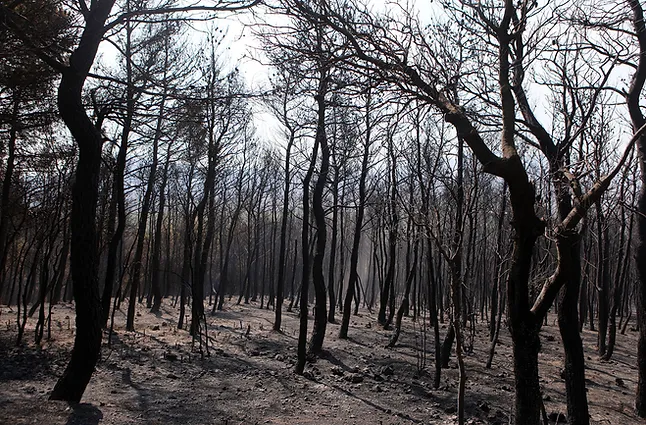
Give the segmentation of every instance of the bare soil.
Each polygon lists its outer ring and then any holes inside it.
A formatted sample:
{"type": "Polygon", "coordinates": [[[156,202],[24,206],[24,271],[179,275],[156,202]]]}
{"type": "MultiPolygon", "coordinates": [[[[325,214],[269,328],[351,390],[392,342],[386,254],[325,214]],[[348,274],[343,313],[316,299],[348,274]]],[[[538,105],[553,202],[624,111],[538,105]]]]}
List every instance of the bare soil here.
{"type": "MultiPolygon", "coordinates": [[[[66,365],[74,336],[74,313],[72,304],[54,306],[51,338],[39,347],[32,343],[36,318],[29,320],[23,346],[14,344],[17,333],[15,308],[0,308],[0,424],[120,424],[168,424],[187,425],[218,424],[452,424],[457,422],[455,414],[457,371],[453,358],[450,368],[443,371],[441,388],[432,389],[433,351],[431,330],[424,328],[423,321],[405,318],[399,344],[393,349],[385,348],[392,333],[377,326],[376,316],[365,310],[352,317],[349,340],[337,339],[339,324],[329,324],[322,357],[307,367],[305,376],[294,375],[298,321],[296,313],[284,312],[284,333],[272,332],[274,311],[259,308],[258,304],[227,306],[224,311],[208,317],[209,356],[201,354],[187,331],[177,329],[178,308],[172,308],[167,299],[160,315],[152,315],[140,304],[136,321],[137,332],[125,332],[125,314],[118,310],[110,348],[104,341],[103,356],[80,404],[75,406],[47,400],[49,392],[66,365]],[[427,356],[422,355],[420,349],[426,339],[427,356]]],[[[632,407],[636,385],[636,331],[630,327],[626,335],[619,335],[612,361],[602,362],[595,353],[596,333],[585,330],[583,334],[586,356],[586,374],[592,424],[645,424],[634,415],[632,407]]],[[[476,324],[473,351],[466,357],[467,373],[466,413],[470,424],[509,424],[513,406],[513,368],[508,331],[501,331],[501,340],[491,370],[484,367],[489,346],[485,323],[476,324]]],[[[546,411],[553,418],[566,411],[564,382],[560,376],[563,359],[558,329],[552,317],[543,329],[540,368],[546,411]]]]}

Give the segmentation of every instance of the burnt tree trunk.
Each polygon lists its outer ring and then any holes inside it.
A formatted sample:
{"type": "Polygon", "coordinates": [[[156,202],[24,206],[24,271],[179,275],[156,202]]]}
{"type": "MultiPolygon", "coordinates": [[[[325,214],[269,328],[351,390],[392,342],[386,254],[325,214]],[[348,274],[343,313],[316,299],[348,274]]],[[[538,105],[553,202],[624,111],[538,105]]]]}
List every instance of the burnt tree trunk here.
{"type": "Polygon", "coordinates": [[[389,329],[394,313],[392,307],[387,318],[385,313],[390,301],[394,298],[394,286],[398,230],[398,217],[396,205],[397,200],[396,163],[392,138],[392,134],[388,135],[388,154],[390,162],[390,170],[389,174],[390,178],[390,191],[388,205],[388,242],[387,267],[383,285],[380,296],[380,304],[378,314],[378,322],[383,325],[384,329],[389,329]]]}
{"type": "Polygon", "coordinates": [[[99,256],[97,242],[96,216],[101,155],[102,135],[87,116],[82,100],[83,85],[91,67],[103,35],[103,26],[114,4],[114,0],[100,0],[95,3],[90,11],[78,46],[72,53],[69,60],[69,66],[64,69],[58,91],[58,105],[61,116],[79,146],[79,157],[74,185],[72,191],[71,232],[71,270],[76,313],[76,333],[70,362],[50,395],[50,399],[79,402],[91,377],[99,357],[102,336],[101,325],[101,304],[99,292],[98,271],[99,256]]]}
{"type": "Polygon", "coordinates": [[[299,300],[300,304],[300,308],[299,333],[297,351],[297,363],[295,369],[296,374],[303,375],[307,357],[308,306],[308,301],[311,269],[310,254],[310,186],[314,171],[318,152],[318,137],[316,137],[312,155],[308,169],[303,181],[302,216],[301,246],[302,264],[302,270],[300,294],[299,300]]]}
{"type": "MultiPolygon", "coordinates": [[[[166,208],[166,187],[168,179],[168,172],[170,161],[170,157],[172,144],[169,143],[166,155],[166,159],[163,170],[159,187],[159,199],[158,203],[153,246],[152,253],[152,266],[151,287],[153,298],[153,302],[151,312],[156,313],[160,311],[162,299],[161,282],[161,253],[163,233],[162,234],[165,206],[166,208]]],[[[170,239],[166,242],[170,246],[170,239]]]]}
{"type": "Polygon", "coordinates": [[[359,182],[359,199],[357,207],[356,218],[350,260],[350,268],[349,272],[348,285],[343,306],[343,312],[342,321],[339,333],[339,338],[344,339],[348,338],[348,331],[351,313],[351,306],[355,288],[358,281],[358,263],[361,235],[365,211],[365,205],[367,196],[366,189],[366,182],[367,178],[370,154],[372,124],[370,116],[371,106],[371,96],[370,91],[367,92],[365,121],[366,123],[366,135],[364,148],[362,156],[361,171],[359,182]]]}
{"type": "Polygon", "coordinates": [[[312,210],[316,227],[316,241],[315,252],[312,264],[312,277],[315,293],[314,325],[309,347],[309,353],[314,356],[321,351],[325,334],[327,321],[326,298],[326,292],[324,274],[324,258],[327,241],[327,232],[325,218],[325,211],[323,207],[323,193],[325,188],[329,166],[330,152],[328,144],[325,126],[326,106],[325,96],[327,92],[328,82],[328,73],[327,64],[322,66],[318,90],[315,98],[318,109],[317,115],[316,142],[320,149],[321,157],[321,162],[318,176],[313,193],[312,204],[312,210]]]}

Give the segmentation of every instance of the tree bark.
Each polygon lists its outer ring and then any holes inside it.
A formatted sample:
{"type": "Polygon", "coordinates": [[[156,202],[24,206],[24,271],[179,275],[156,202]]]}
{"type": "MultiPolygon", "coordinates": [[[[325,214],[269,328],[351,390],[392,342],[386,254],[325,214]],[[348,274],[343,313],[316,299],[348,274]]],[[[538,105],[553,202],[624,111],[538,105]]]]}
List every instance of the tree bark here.
{"type": "Polygon", "coordinates": [[[323,207],[323,193],[325,188],[329,166],[330,151],[328,144],[325,126],[326,108],[326,102],[325,98],[328,88],[328,72],[327,65],[323,65],[321,72],[318,90],[315,98],[318,109],[317,115],[316,142],[320,149],[321,157],[321,162],[318,176],[313,193],[312,208],[316,226],[316,246],[312,266],[312,277],[315,293],[314,325],[308,351],[312,355],[316,355],[321,351],[325,334],[327,320],[326,297],[326,291],[324,277],[324,258],[327,241],[327,232],[325,218],[325,211],[323,207]]]}
{"type": "Polygon", "coordinates": [[[7,156],[0,198],[0,294],[4,288],[4,272],[8,251],[7,247],[8,237],[9,211],[11,210],[10,203],[10,197],[16,156],[15,152],[18,133],[18,116],[20,101],[20,97],[19,90],[14,89],[12,95],[12,103],[11,126],[9,131],[8,148],[7,156]]]}
{"type": "Polygon", "coordinates": [[[366,189],[366,182],[367,178],[370,154],[372,124],[370,116],[371,106],[371,92],[367,91],[365,122],[366,126],[366,135],[362,159],[359,183],[359,201],[358,201],[352,247],[351,252],[348,285],[343,306],[343,313],[341,325],[338,338],[347,339],[351,312],[351,306],[355,288],[358,278],[358,263],[361,235],[365,212],[365,205],[367,196],[366,189]]]}
{"type": "Polygon", "coordinates": [[[300,308],[299,333],[297,351],[297,363],[295,369],[296,374],[303,375],[307,357],[308,306],[308,299],[310,280],[311,265],[310,260],[310,186],[315,167],[318,150],[318,136],[314,144],[312,156],[308,169],[303,181],[303,197],[302,201],[303,213],[301,237],[302,273],[301,280],[300,301],[300,308]]]}
{"type": "MultiPolygon", "coordinates": [[[[637,154],[640,171],[641,188],[637,200],[637,220],[636,251],[635,256],[637,273],[638,277],[636,307],[639,332],[637,356],[638,378],[635,406],[637,415],[641,417],[646,417],[646,136],[642,135],[637,141],[637,154]]],[[[637,0],[628,0],[633,14],[632,20],[639,46],[639,61],[626,97],[633,128],[633,132],[637,132],[646,122],[640,106],[640,99],[646,79],[646,27],[641,2],[637,0]]]]}
{"type": "MultiPolygon", "coordinates": [[[[285,277],[287,244],[287,228],[289,213],[289,194],[291,173],[290,168],[291,151],[295,138],[295,131],[290,127],[288,127],[289,137],[286,149],[285,156],[284,182],[283,197],[283,205],[281,221],[280,236],[280,243],[278,261],[278,273],[276,285],[276,301],[275,318],[273,328],[276,331],[281,331],[282,321],[282,309],[284,298],[285,277]]],[[[288,96],[286,91],[285,96],[288,96]]],[[[285,122],[287,120],[285,115],[285,122]]]]}
{"type": "Polygon", "coordinates": [[[76,333],[70,362],[50,395],[50,399],[79,402],[91,377],[99,357],[102,336],[101,327],[101,308],[98,281],[98,254],[96,220],[99,175],[101,156],[102,135],[86,114],[82,99],[83,85],[91,67],[103,34],[103,26],[114,4],[114,0],[102,0],[95,3],[88,18],[78,46],[71,54],[68,67],[63,73],[58,92],[58,103],[60,114],[77,143],[79,148],[79,158],[72,193],[71,232],[71,270],[76,313],[76,333]]]}

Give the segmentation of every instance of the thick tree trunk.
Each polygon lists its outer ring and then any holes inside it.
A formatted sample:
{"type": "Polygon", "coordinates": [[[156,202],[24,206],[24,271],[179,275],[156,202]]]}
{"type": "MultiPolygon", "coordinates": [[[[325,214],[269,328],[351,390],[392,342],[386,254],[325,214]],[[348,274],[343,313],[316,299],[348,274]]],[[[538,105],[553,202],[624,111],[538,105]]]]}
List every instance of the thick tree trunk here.
{"type": "MultiPolygon", "coordinates": [[[[635,256],[638,280],[636,305],[639,333],[637,359],[638,373],[638,380],[635,404],[637,416],[646,417],[646,136],[642,135],[637,141],[637,155],[640,172],[641,187],[637,201],[637,222],[636,251],[635,256]]],[[[646,122],[640,104],[640,100],[646,79],[646,26],[641,2],[637,0],[628,0],[633,14],[632,19],[640,52],[638,64],[632,79],[630,88],[626,97],[633,128],[633,132],[637,132],[646,122]]]]}
{"type": "MultiPolygon", "coordinates": [[[[86,116],[80,98],[83,83],[74,72],[68,71],[63,76],[59,89],[59,109],[64,120],[74,136],[79,146],[79,159],[72,193],[71,236],[71,270],[73,282],[73,294],[76,307],[76,331],[71,360],[52,392],[49,399],[79,402],[89,381],[99,357],[102,336],[101,327],[101,307],[98,282],[98,248],[96,244],[96,231],[95,222],[98,193],[98,181],[100,166],[101,135],[86,116]]],[[[106,17],[111,7],[110,1],[109,7],[104,7],[106,17]]]]}
{"type": "Polygon", "coordinates": [[[79,146],[79,157],[72,194],[71,229],[71,270],[76,313],[76,333],[70,362],[50,395],[51,399],[79,402],[90,379],[99,356],[102,336],[101,327],[101,307],[98,282],[98,260],[97,231],[95,222],[98,196],[98,186],[101,157],[102,135],[87,116],[81,99],[83,86],[103,36],[103,26],[114,4],[114,0],[102,0],[96,2],[89,15],[78,46],[70,56],[70,66],[63,73],[58,92],[58,103],[60,114],[79,146]]]}
{"type": "MultiPolygon", "coordinates": [[[[515,389],[515,425],[539,425],[541,421],[541,397],[538,372],[538,352],[540,348],[539,333],[542,317],[538,317],[529,310],[528,288],[533,249],[542,223],[532,222],[537,216],[524,217],[519,209],[520,205],[514,205],[518,200],[512,194],[511,201],[514,211],[515,233],[509,275],[507,281],[509,327],[512,338],[514,361],[515,389]]],[[[508,180],[510,187],[510,193],[514,194],[513,182],[508,180]]]]}
{"type": "Polygon", "coordinates": [[[513,338],[514,369],[515,379],[515,419],[514,423],[517,425],[541,425],[541,408],[542,404],[540,392],[538,369],[538,354],[540,346],[539,337],[539,326],[528,321],[522,328],[518,329],[513,338]]]}
{"type": "Polygon", "coordinates": [[[578,328],[578,314],[577,307],[580,282],[581,265],[580,246],[580,235],[574,234],[559,238],[556,243],[564,245],[559,251],[559,267],[566,276],[564,285],[561,289],[558,299],[558,318],[559,328],[564,348],[565,360],[565,379],[568,414],[568,423],[575,425],[588,425],[589,421],[588,405],[585,384],[585,367],[581,337],[578,328]]]}
{"type": "Polygon", "coordinates": [[[646,419],[646,162],[646,138],[642,137],[639,142],[639,148],[641,171],[641,187],[638,198],[637,231],[637,245],[635,258],[636,260],[636,268],[638,274],[636,308],[639,333],[637,353],[638,379],[635,406],[637,415],[646,419]]]}

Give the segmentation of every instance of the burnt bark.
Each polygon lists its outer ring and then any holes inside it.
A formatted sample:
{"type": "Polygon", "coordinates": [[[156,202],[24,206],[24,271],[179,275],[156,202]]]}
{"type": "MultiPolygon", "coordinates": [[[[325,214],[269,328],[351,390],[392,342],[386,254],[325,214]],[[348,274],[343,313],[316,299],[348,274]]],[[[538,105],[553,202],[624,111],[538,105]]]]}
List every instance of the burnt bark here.
{"type": "Polygon", "coordinates": [[[359,198],[357,208],[354,233],[350,259],[350,266],[347,289],[344,303],[340,303],[343,308],[343,313],[341,325],[339,333],[339,338],[344,339],[348,338],[348,332],[351,313],[351,306],[354,295],[355,288],[358,281],[358,265],[359,251],[364,218],[367,193],[366,192],[366,182],[367,178],[370,154],[371,138],[371,130],[372,128],[370,115],[371,107],[371,98],[370,91],[368,91],[366,102],[366,113],[365,117],[366,129],[366,134],[364,148],[362,156],[361,171],[359,181],[359,198]]]}
{"type": "Polygon", "coordinates": [[[98,256],[96,217],[99,175],[101,160],[102,135],[87,116],[82,101],[82,92],[84,83],[94,60],[99,44],[103,36],[103,26],[114,4],[114,0],[102,0],[96,2],[90,12],[78,46],[71,54],[68,67],[63,72],[58,91],[58,104],[60,114],[79,147],[79,156],[72,193],[71,228],[71,270],[76,313],[76,333],[70,362],[51,393],[50,399],[79,402],[91,377],[99,357],[102,336],[101,327],[101,307],[98,280],[98,256]]]}
{"type": "MultiPolygon", "coordinates": [[[[636,251],[635,256],[637,273],[638,277],[636,306],[639,334],[637,355],[638,379],[635,405],[637,416],[646,417],[646,137],[642,134],[637,141],[637,155],[640,172],[641,187],[637,200],[637,218],[636,251]]],[[[627,96],[627,103],[633,127],[635,133],[646,124],[646,120],[643,115],[640,104],[640,99],[646,79],[646,29],[642,4],[637,0],[628,0],[633,14],[632,19],[640,51],[638,65],[632,79],[627,96]]]]}
{"type": "Polygon", "coordinates": [[[286,267],[287,239],[287,228],[289,213],[289,200],[290,178],[291,174],[290,167],[291,151],[295,138],[295,132],[291,127],[287,127],[290,133],[285,155],[284,185],[283,194],[283,205],[280,232],[280,243],[278,261],[278,274],[276,284],[276,297],[275,318],[273,328],[276,331],[281,331],[282,321],[282,308],[284,300],[284,293],[286,273],[285,272],[286,267]]]}
{"type": "Polygon", "coordinates": [[[327,232],[325,218],[325,211],[323,207],[323,194],[326,183],[329,166],[330,152],[325,128],[326,106],[325,96],[328,89],[328,75],[327,64],[321,71],[319,86],[315,98],[318,109],[317,115],[316,142],[320,149],[321,161],[318,176],[313,193],[312,204],[312,210],[316,226],[316,241],[315,252],[312,264],[312,277],[315,293],[314,325],[308,351],[312,355],[318,354],[322,348],[327,322],[326,290],[324,278],[324,258],[327,241],[327,232]]]}

